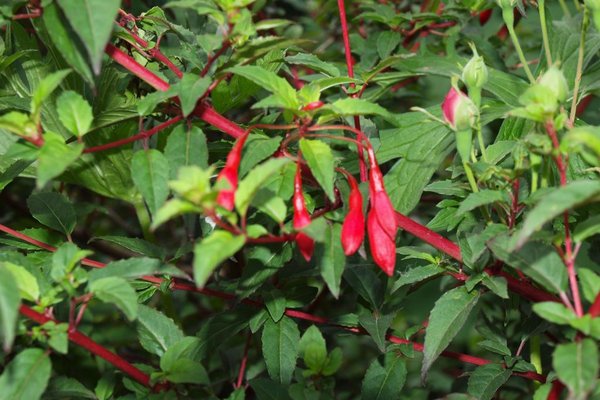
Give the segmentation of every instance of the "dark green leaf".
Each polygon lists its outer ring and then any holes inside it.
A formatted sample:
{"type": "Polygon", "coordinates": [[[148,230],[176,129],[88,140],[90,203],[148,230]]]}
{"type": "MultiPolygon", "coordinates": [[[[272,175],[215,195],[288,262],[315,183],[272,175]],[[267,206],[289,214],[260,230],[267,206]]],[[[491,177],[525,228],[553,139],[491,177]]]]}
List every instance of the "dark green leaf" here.
{"type": "Polygon", "coordinates": [[[39,152],[37,172],[37,186],[42,187],[50,180],[60,175],[72,164],[79,158],[83,150],[83,143],[76,143],[67,145],[63,137],[56,133],[52,132],[47,132],[43,135],[44,139],[44,143],[39,152]]]}
{"type": "Polygon", "coordinates": [[[35,348],[29,348],[18,354],[6,367],[0,377],[0,393],[2,399],[19,400],[36,400],[40,399],[45,390],[52,371],[52,365],[49,357],[49,353],[41,349],[35,348]]]}
{"type": "Polygon", "coordinates": [[[283,317],[277,324],[271,320],[267,320],[263,329],[262,340],[262,350],[268,373],[271,378],[283,384],[289,384],[296,366],[296,359],[298,355],[300,336],[296,323],[291,319],[287,317],[283,317]]]}
{"type": "Polygon", "coordinates": [[[58,400],[67,398],[88,399],[97,400],[95,393],[88,389],[79,381],[73,378],[62,376],[58,376],[50,381],[48,388],[44,394],[44,399],[56,399],[58,400]]]}
{"type": "Polygon", "coordinates": [[[279,147],[282,137],[278,136],[271,138],[265,135],[259,134],[250,134],[245,144],[239,170],[240,176],[244,176],[248,171],[260,162],[264,160],[275,152],[279,147]]]}
{"type": "Polygon", "coordinates": [[[338,77],[340,74],[339,70],[333,65],[322,61],[314,54],[303,53],[299,53],[292,56],[286,56],[284,60],[290,64],[304,65],[316,71],[324,73],[326,75],[333,77],[338,77]]]}
{"type": "Polygon", "coordinates": [[[265,305],[272,319],[276,324],[282,318],[285,312],[286,308],[286,300],[284,295],[281,291],[277,289],[273,289],[265,293],[264,299],[265,305]]]}
{"type": "Polygon", "coordinates": [[[28,198],[27,203],[32,216],[41,223],[66,235],[70,235],[75,227],[76,223],[76,216],[74,208],[67,198],[61,194],[54,192],[43,192],[33,194],[28,198]]]}
{"type": "Polygon", "coordinates": [[[585,399],[591,390],[595,387],[599,368],[599,359],[598,348],[593,339],[584,339],[578,342],[558,345],[553,354],[553,360],[552,365],[558,377],[569,389],[574,398],[579,399],[585,399]]]}
{"type": "Polygon", "coordinates": [[[246,215],[249,206],[253,198],[264,183],[275,174],[280,173],[284,166],[289,163],[289,160],[284,158],[272,158],[252,169],[240,183],[236,192],[235,201],[236,208],[241,215],[246,215]]]}
{"type": "Polygon", "coordinates": [[[216,230],[194,246],[194,278],[197,286],[203,287],[215,269],[223,262],[233,255],[242,248],[245,242],[245,237],[241,235],[236,236],[226,231],[216,230]]]}
{"type": "Polygon", "coordinates": [[[273,72],[269,71],[258,66],[237,66],[229,69],[228,72],[242,76],[266,89],[274,94],[276,100],[275,104],[281,107],[293,110],[298,110],[299,104],[296,93],[296,92],[288,82],[273,72]]]}
{"type": "Polygon", "coordinates": [[[189,73],[185,73],[180,82],[176,85],[177,93],[181,103],[181,107],[184,117],[187,117],[195,108],[197,102],[206,91],[211,83],[210,79],[206,77],[200,77],[196,74],[189,73]]]}
{"type": "Polygon", "coordinates": [[[20,300],[17,284],[11,272],[0,263],[0,338],[2,339],[4,352],[8,352],[11,347],[15,337],[20,300]]]}
{"type": "Polygon", "coordinates": [[[159,208],[163,205],[167,198],[169,193],[168,183],[169,175],[169,165],[167,159],[160,151],[153,149],[137,151],[131,161],[131,176],[134,183],[142,195],[152,215],[155,216],[159,208]]]}
{"type": "Polygon", "coordinates": [[[326,229],[325,236],[325,241],[317,246],[316,253],[316,259],[322,276],[330,291],[335,298],[339,297],[341,281],[346,262],[346,258],[343,250],[340,244],[341,230],[341,225],[337,224],[329,224],[326,229]]]}
{"type": "Polygon", "coordinates": [[[507,192],[503,191],[498,191],[485,189],[480,191],[469,194],[466,199],[462,201],[460,206],[457,211],[457,215],[461,215],[478,207],[490,204],[497,202],[501,202],[505,203],[509,201],[507,192]]]}
{"type": "Polygon", "coordinates": [[[470,375],[468,383],[468,392],[479,400],[490,400],[495,396],[496,392],[511,376],[511,370],[504,367],[498,364],[488,364],[477,367],[474,372],[470,375]]]}
{"type": "Polygon", "coordinates": [[[368,313],[364,314],[359,317],[359,323],[369,334],[375,342],[381,352],[384,352],[386,347],[386,334],[395,316],[394,314],[384,315],[379,314],[379,311],[374,313],[368,313]]]}
{"type": "Polygon", "coordinates": [[[405,362],[401,358],[394,355],[395,357],[388,359],[384,368],[377,359],[372,362],[365,375],[362,385],[362,394],[361,398],[364,400],[386,400],[399,399],[406,380],[407,372],[405,362]]]}
{"type": "Polygon", "coordinates": [[[193,126],[188,130],[182,123],[170,133],[165,147],[164,154],[169,163],[170,179],[176,179],[180,167],[184,166],[195,165],[203,169],[208,168],[208,151],[206,137],[200,128],[193,126]]]}
{"type": "Polygon", "coordinates": [[[184,337],[183,333],[173,320],[169,318],[162,313],[152,308],[143,305],[139,305],[137,323],[139,340],[142,347],[151,353],[162,357],[169,347],[183,339],[184,337]]]}
{"type": "Polygon", "coordinates": [[[159,271],[162,263],[158,260],[144,257],[136,257],[127,259],[110,262],[103,268],[93,270],[89,272],[89,280],[92,281],[113,276],[130,279],[153,274],[159,271]]]}
{"type": "Polygon", "coordinates": [[[89,287],[90,292],[94,292],[94,297],[104,302],[115,304],[118,308],[122,310],[129,320],[133,320],[136,318],[138,309],[137,296],[136,292],[126,280],[120,277],[112,276],[111,277],[101,278],[90,282],[89,287]]]}
{"type": "Polygon", "coordinates": [[[335,161],[330,147],[324,142],[317,140],[300,139],[300,147],[303,157],[306,161],[313,175],[319,183],[331,201],[335,201],[334,186],[334,174],[335,161]]]}
{"type": "Polygon", "coordinates": [[[165,250],[159,246],[145,240],[138,238],[134,238],[118,236],[101,236],[90,239],[91,241],[100,240],[116,244],[117,245],[139,254],[154,258],[163,259],[165,256],[165,250]]]}

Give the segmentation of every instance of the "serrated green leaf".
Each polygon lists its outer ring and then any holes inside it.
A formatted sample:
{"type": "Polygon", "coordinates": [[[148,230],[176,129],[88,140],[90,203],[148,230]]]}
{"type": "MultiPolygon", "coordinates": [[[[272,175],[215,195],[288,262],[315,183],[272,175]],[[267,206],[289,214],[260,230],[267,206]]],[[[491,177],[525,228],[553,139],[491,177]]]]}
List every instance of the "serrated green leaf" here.
{"type": "Polygon", "coordinates": [[[498,191],[485,189],[478,192],[471,193],[462,202],[455,215],[461,215],[478,207],[490,204],[497,202],[503,202],[505,203],[509,201],[507,192],[503,191],[498,191]]]}
{"type": "MultiPolygon", "coordinates": [[[[0,337],[3,343],[3,348],[5,352],[9,352],[15,337],[20,299],[16,281],[13,275],[5,266],[0,264],[0,337]]],[[[0,382],[2,381],[0,377],[0,382]]]]}
{"type": "Polygon", "coordinates": [[[78,262],[92,253],[91,251],[85,250],[81,250],[74,244],[70,242],[66,242],[59,246],[52,255],[52,265],[50,275],[55,282],[61,282],[65,277],[65,275],[73,271],[78,262]]]}
{"type": "Polygon", "coordinates": [[[162,357],[163,355],[170,347],[184,338],[184,334],[171,318],[169,318],[159,311],[144,305],[139,305],[138,311],[137,326],[138,335],[140,343],[144,349],[151,353],[162,357]]]}
{"type": "Polygon", "coordinates": [[[448,345],[460,330],[478,301],[480,295],[476,290],[470,293],[463,287],[458,287],[445,293],[437,300],[430,314],[429,321],[426,331],[424,345],[424,358],[421,372],[422,380],[425,380],[429,369],[433,363],[441,353],[448,345]]]}
{"type": "Polygon", "coordinates": [[[190,115],[195,108],[197,102],[206,91],[211,83],[211,79],[204,77],[200,77],[196,74],[189,73],[185,73],[179,83],[175,85],[177,91],[177,95],[180,99],[182,112],[184,117],[190,115]]]}
{"type": "Polygon", "coordinates": [[[284,166],[290,162],[288,159],[280,158],[272,158],[252,169],[247,175],[239,184],[235,197],[235,204],[236,208],[241,215],[246,215],[249,206],[252,200],[262,185],[266,183],[272,176],[280,172],[284,166]]]}
{"type": "Polygon", "coordinates": [[[260,134],[250,134],[244,146],[239,171],[240,176],[244,176],[253,167],[270,156],[278,149],[282,139],[280,136],[270,137],[260,134]]]}
{"type": "Polygon", "coordinates": [[[412,284],[417,283],[437,275],[441,274],[444,270],[437,265],[433,264],[427,264],[429,265],[415,267],[401,273],[400,277],[394,284],[392,288],[392,292],[394,292],[403,286],[412,284]]]}
{"type": "Polygon", "coordinates": [[[305,365],[314,373],[320,373],[324,367],[327,361],[327,354],[326,343],[319,329],[314,325],[310,326],[302,336],[299,345],[299,352],[303,358],[305,365]]]}
{"type": "Polygon", "coordinates": [[[386,347],[386,334],[395,316],[395,314],[383,315],[378,312],[368,313],[362,314],[359,318],[360,325],[367,331],[374,341],[381,352],[384,352],[386,347]]]}
{"type": "Polygon", "coordinates": [[[8,262],[0,262],[0,268],[3,267],[12,273],[21,298],[30,301],[35,302],[39,299],[40,291],[37,280],[33,274],[23,267],[7,261],[8,262]]]}
{"type": "Polygon", "coordinates": [[[600,292],[600,275],[591,270],[584,268],[578,268],[577,272],[580,278],[582,289],[583,297],[592,304],[600,292]]]}
{"type": "Polygon", "coordinates": [[[115,261],[108,263],[104,268],[91,270],[88,275],[90,282],[100,279],[113,276],[129,279],[136,278],[146,275],[150,275],[159,271],[162,264],[159,260],[145,257],[135,257],[132,258],[115,261]]]}
{"type": "Polygon", "coordinates": [[[377,359],[372,362],[365,375],[362,385],[361,398],[365,400],[386,400],[399,399],[406,380],[407,371],[405,363],[400,357],[395,356],[385,364],[384,368],[377,359]]]}
{"type": "Polygon", "coordinates": [[[71,71],[69,70],[62,70],[51,73],[45,76],[38,84],[32,95],[30,109],[31,107],[31,119],[37,123],[41,113],[42,104],[62,82],[71,71]]]}
{"type": "Polygon", "coordinates": [[[91,61],[92,67],[96,75],[100,74],[101,63],[105,47],[110,38],[114,24],[114,20],[118,12],[121,0],[59,0],[58,3],[71,25],[73,29],[77,34],[86,48],[91,61]]]}
{"type": "Polygon", "coordinates": [[[169,192],[168,182],[169,176],[169,168],[168,161],[160,151],[153,149],[137,151],[131,161],[131,176],[135,185],[142,195],[152,215],[154,216],[167,199],[169,192]]]}
{"type": "Polygon", "coordinates": [[[89,285],[89,290],[94,293],[94,297],[104,302],[115,304],[118,308],[122,310],[129,320],[133,320],[136,318],[138,309],[137,296],[136,292],[126,280],[120,277],[111,276],[92,281],[89,285]]]}
{"type": "Polygon", "coordinates": [[[77,137],[81,137],[88,132],[92,125],[93,120],[92,109],[88,102],[79,94],[73,91],[64,91],[58,98],[56,103],[58,116],[62,124],[72,133],[77,137]]]}
{"type": "Polygon", "coordinates": [[[286,308],[286,301],[285,296],[279,289],[273,289],[265,293],[264,298],[265,305],[272,319],[276,324],[282,318],[285,312],[286,308]]]}
{"type": "Polygon", "coordinates": [[[285,109],[297,110],[299,106],[299,103],[296,92],[288,82],[273,72],[258,66],[253,66],[245,65],[243,66],[238,66],[228,69],[227,71],[237,75],[239,75],[261,86],[274,94],[277,100],[277,104],[285,109]]]}
{"type": "Polygon", "coordinates": [[[43,135],[44,141],[38,155],[37,180],[38,189],[42,187],[50,180],[60,175],[72,164],[80,157],[84,147],[83,143],[66,144],[62,136],[53,132],[47,132],[43,135]]]}
{"type": "Polygon", "coordinates": [[[319,59],[316,55],[307,53],[298,53],[292,56],[287,56],[283,59],[290,64],[300,65],[304,65],[316,71],[321,72],[331,77],[337,77],[340,75],[340,71],[333,65],[323,61],[319,59]]]}
{"type": "Polygon", "coordinates": [[[67,398],[88,399],[97,400],[96,394],[88,389],[80,382],[76,379],[64,376],[57,376],[51,380],[46,391],[44,393],[44,397],[48,399],[63,399],[67,398]]]}
{"type": "Polygon", "coordinates": [[[331,148],[325,143],[319,140],[313,140],[301,139],[299,143],[302,152],[302,156],[306,161],[313,175],[319,183],[331,201],[335,200],[334,186],[335,166],[335,162],[331,148]]]}
{"type": "Polygon", "coordinates": [[[32,194],[27,201],[28,207],[33,217],[41,223],[66,235],[70,235],[75,227],[76,223],[76,216],[74,208],[67,198],[61,194],[54,192],[42,192],[32,194]]]}
{"type": "Polygon", "coordinates": [[[586,399],[590,391],[595,387],[599,368],[599,359],[598,348],[593,339],[584,339],[578,342],[558,345],[553,354],[552,365],[561,382],[567,386],[573,399],[586,399]]]}
{"type": "Polygon", "coordinates": [[[341,236],[341,224],[328,224],[325,233],[325,239],[323,243],[318,245],[316,251],[316,261],[322,277],[330,291],[335,298],[339,297],[341,281],[346,263],[346,258],[343,249],[340,244],[341,236]]]}
{"type": "Polygon", "coordinates": [[[188,129],[183,124],[176,127],[169,135],[165,148],[164,153],[169,165],[170,175],[170,179],[176,179],[180,167],[194,165],[204,169],[208,168],[208,150],[206,137],[201,129],[195,126],[188,129]]]}
{"type": "Polygon", "coordinates": [[[468,383],[468,392],[479,400],[491,400],[494,396],[499,388],[511,377],[511,370],[504,367],[498,364],[488,364],[477,367],[474,372],[470,375],[468,383]]]}
{"type": "Polygon", "coordinates": [[[245,242],[245,237],[241,235],[234,235],[227,231],[215,230],[211,234],[195,245],[194,250],[194,279],[198,287],[203,287],[215,269],[224,261],[233,255],[242,248],[245,242]]]}
{"type": "Polygon", "coordinates": [[[296,323],[291,319],[287,317],[283,317],[277,324],[270,319],[266,321],[263,329],[262,340],[262,351],[269,375],[273,379],[283,384],[289,384],[296,366],[296,360],[298,355],[300,336],[296,323]]]}
{"type": "Polygon", "coordinates": [[[568,325],[572,319],[578,318],[577,317],[574,312],[570,310],[563,305],[559,303],[553,302],[540,302],[542,303],[537,303],[532,306],[533,311],[541,317],[555,324],[568,325]]]}
{"type": "Polygon", "coordinates": [[[375,103],[362,99],[349,97],[334,102],[321,108],[323,111],[328,110],[336,115],[343,116],[368,115],[375,115],[383,118],[392,124],[397,125],[398,121],[393,114],[381,106],[375,103]]]}
{"type": "Polygon", "coordinates": [[[564,212],[573,209],[579,205],[589,201],[600,194],[600,182],[587,180],[571,182],[565,186],[554,189],[552,192],[546,194],[542,199],[527,215],[520,230],[516,235],[516,246],[518,247],[523,245],[535,231],[539,230],[543,225],[564,212]]]}
{"type": "Polygon", "coordinates": [[[30,348],[24,350],[15,357],[6,367],[0,377],[0,399],[5,400],[36,400],[40,399],[45,390],[52,371],[52,366],[48,352],[37,348],[30,348]]]}

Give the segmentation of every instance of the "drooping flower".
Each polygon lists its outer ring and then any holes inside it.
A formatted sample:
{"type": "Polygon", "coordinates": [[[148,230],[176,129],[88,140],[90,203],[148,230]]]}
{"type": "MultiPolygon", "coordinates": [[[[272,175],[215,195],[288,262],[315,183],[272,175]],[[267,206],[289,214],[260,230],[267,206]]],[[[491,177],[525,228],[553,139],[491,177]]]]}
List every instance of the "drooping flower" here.
{"type": "Polygon", "coordinates": [[[481,26],[485,25],[488,21],[490,18],[492,14],[492,9],[486,9],[488,10],[484,10],[479,13],[479,21],[481,26]]]}
{"type": "MultiPolygon", "coordinates": [[[[295,176],[294,183],[293,208],[293,225],[294,229],[299,230],[309,225],[311,221],[310,215],[308,212],[302,190],[302,183],[301,168],[299,164],[298,164],[295,176]]],[[[298,232],[295,239],[299,249],[306,261],[310,261],[314,250],[314,240],[303,232],[298,232]]]]}
{"type": "Polygon", "coordinates": [[[398,228],[393,207],[385,188],[382,174],[373,151],[370,147],[367,150],[370,170],[369,175],[370,209],[367,218],[367,228],[371,252],[375,263],[389,276],[393,275],[396,259],[396,251],[395,240],[398,228]]]}
{"type": "Polygon", "coordinates": [[[245,134],[236,141],[233,146],[227,157],[225,167],[222,169],[217,178],[217,182],[226,181],[228,186],[228,187],[220,191],[217,197],[217,204],[230,211],[233,210],[235,203],[235,194],[238,184],[238,173],[241,160],[243,146],[249,134],[245,134]]]}
{"type": "Polygon", "coordinates": [[[348,181],[350,185],[350,190],[348,206],[348,213],[344,220],[341,233],[341,240],[344,253],[348,256],[354,254],[359,248],[364,240],[365,232],[365,219],[363,213],[363,206],[362,195],[359,189],[356,179],[351,175],[347,174],[348,181]]]}

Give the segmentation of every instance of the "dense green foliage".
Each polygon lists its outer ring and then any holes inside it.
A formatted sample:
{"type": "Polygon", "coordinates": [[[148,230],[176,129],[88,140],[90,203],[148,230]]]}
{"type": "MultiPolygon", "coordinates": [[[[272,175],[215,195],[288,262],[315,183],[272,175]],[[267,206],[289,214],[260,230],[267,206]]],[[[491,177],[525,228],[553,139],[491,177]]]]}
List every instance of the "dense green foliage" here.
{"type": "Polygon", "coordinates": [[[600,205],[600,117],[597,112],[600,70],[600,1],[444,0],[3,0],[0,4],[0,360],[0,399],[355,399],[600,399],[599,363],[600,321],[600,205]]]}

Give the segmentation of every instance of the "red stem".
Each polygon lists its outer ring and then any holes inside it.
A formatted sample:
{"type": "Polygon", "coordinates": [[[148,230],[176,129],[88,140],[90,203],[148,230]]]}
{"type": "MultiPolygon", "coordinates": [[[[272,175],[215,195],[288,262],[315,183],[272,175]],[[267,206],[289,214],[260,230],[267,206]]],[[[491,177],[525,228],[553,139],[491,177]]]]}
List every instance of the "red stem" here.
{"type": "MultiPolygon", "coordinates": [[[[338,0],[338,6],[342,31],[348,75],[350,78],[354,78],[353,63],[349,36],[349,32],[347,22],[344,0],[338,0]]],[[[362,144],[358,143],[357,148],[361,181],[364,182],[367,180],[367,172],[362,144]]],[[[359,130],[361,129],[360,120],[360,116],[354,116],[354,120],[355,128],[359,130]]],[[[350,83],[351,88],[355,87],[355,83],[350,83]]]]}
{"type": "MultiPolygon", "coordinates": [[[[576,314],[580,317],[583,316],[583,308],[578,286],[577,275],[575,267],[575,255],[573,251],[573,246],[568,217],[568,211],[563,212],[563,222],[565,233],[565,237],[564,252],[560,253],[568,273],[572,297],[576,314]]],[[[558,135],[552,119],[544,124],[547,133],[553,143],[553,147],[555,152],[554,160],[560,176],[560,187],[567,185],[567,160],[560,151],[560,144],[558,139],[558,135]]]]}
{"type": "Polygon", "coordinates": [[[241,387],[242,385],[245,374],[248,356],[248,353],[251,342],[252,336],[250,333],[248,333],[246,341],[244,348],[244,351],[236,383],[235,388],[237,389],[241,387]]]}
{"type": "Polygon", "coordinates": [[[230,43],[229,40],[225,40],[222,45],[220,49],[213,55],[209,57],[206,64],[202,70],[200,74],[201,77],[204,77],[209,72],[210,68],[215,61],[230,47],[230,43]]]}
{"type": "MultiPolygon", "coordinates": [[[[111,44],[106,47],[106,54],[123,67],[153,87],[158,90],[166,91],[170,88],[169,84],[147,69],[140,64],[131,57],[120,50],[111,44]]],[[[193,114],[204,121],[222,131],[236,138],[244,134],[245,130],[233,122],[220,115],[212,108],[206,104],[201,103],[196,109],[193,114]]]]}
{"type": "MultiPolygon", "coordinates": [[[[90,338],[76,330],[71,330],[68,334],[69,340],[108,362],[138,382],[147,387],[152,387],[150,384],[150,377],[121,357],[107,349],[90,338]]],[[[25,305],[20,305],[20,313],[27,318],[36,322],[42,324],[52,321],[56,322],[55,320],[37,312],[25,305]]],[[[156,385],[155,390],[159,390],[162,388],[156,385]]]]}
{"type": "Polygon", "coordinates": [[[106,150],[118,147],[138,140],[147,138],[153,135],[182,120],[184,118],[181,116],[177,116],[169,120],[164,122],[158,125],[147,131],[143,131],[133,136],[112,142],[102,145],[91,147],[84,149],[83,153],[92,153],[106,150]]]}

